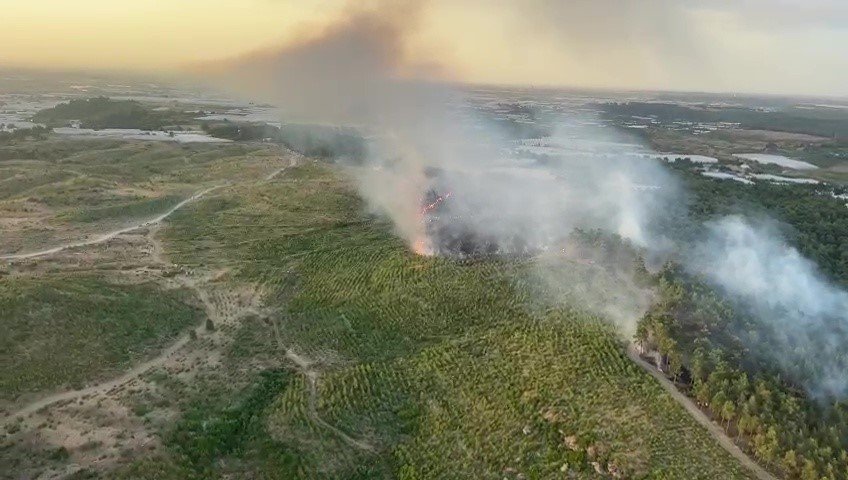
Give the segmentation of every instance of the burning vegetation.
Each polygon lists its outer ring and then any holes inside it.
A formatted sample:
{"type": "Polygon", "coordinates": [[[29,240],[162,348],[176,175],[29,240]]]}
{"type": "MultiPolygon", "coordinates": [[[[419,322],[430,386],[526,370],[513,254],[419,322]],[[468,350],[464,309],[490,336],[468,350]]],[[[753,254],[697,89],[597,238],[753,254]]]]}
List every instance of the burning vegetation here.
{"type": "Polygon", "coordinates": [[[472,216],[480,217],[483,213],[462,213],[468,210],[460,206],[463,196],[454,194],[453,190],[444,190],[432,187],[421,200],[419,221],[422,225],[422,237],[415,240],[412,247],[413,251],[420,255],[436,255],[459,258],[497,256],[528,257],[537,255],[549,249],[541,245],[532,245],[523,236],[516,234],[506,238],[483,234],[471,226],[479,221],[492,222],[500,221],[496,216],[487,216],[487,218],[468,218],[472,216]]]}

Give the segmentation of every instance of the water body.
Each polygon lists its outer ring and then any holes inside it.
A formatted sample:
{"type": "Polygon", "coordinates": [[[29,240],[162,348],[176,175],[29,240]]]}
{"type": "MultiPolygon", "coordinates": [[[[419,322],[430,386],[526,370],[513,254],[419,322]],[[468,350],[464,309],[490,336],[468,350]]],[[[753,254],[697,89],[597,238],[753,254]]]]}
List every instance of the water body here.
{"type": "Polygon", "coordinates": [[[107,129],[95,130],[91,129],[62,127],[53,129],[54,133],[71,137],[80,138],[91,138],[156,141],[171,141],[181,143],[227,143],[232,141],[230,140],[213,137],[203,132],[197,131],[173,132],[173,134],[161,131],[150,131],[135,129],[107,129]]]}
{"type": "Polygon", "coordinates": [[[751,176],[758,180],[763,180],[778,183],[812,184],[818,184],[822,182],[814,179],[806,178],[797,178],[787,177],[769,174],[755,174],[751,176]]]}
{"type": "Polygon", "coordinates": [[[728,179],[736,181],[747,184],[753,184],[754,182],[745,178],[731,173],[721,172],[706,171],[701,173],[702,175],[707,177],[719,179],[728,179]]]}
{"type": "Polygon", "coordinates": [[[764,164],[774,164],[788,168],[800,170],[813,169],[817,169],[818,167],[807,162],[793,159],[780,155],[753,153],[748,154],[734,154],[735,157],[764,164]]]}

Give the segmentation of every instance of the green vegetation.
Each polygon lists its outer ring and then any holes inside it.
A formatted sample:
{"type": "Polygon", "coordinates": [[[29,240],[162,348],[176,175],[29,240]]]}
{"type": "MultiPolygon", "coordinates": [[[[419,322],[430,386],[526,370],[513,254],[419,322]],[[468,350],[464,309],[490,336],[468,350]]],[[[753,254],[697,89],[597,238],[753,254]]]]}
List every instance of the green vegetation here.
{"type": "Polygon", "coordinates": [[[292,149],[310,157],[327,159],[342,158],[357,161],[362,160],[366,154],[366,143],[361,134],[354,129],[316,125],[286,124],[280,129],[280,142],[292,149]]]}
{"type": "Polygon", "coordinates": [[[146,199],[141,199],[109,206],[75,211],[63,217],[68,221],[85,223],[116,219],[123,219],[150,218],[155,217],[164,213],[181,201],[183,197],[172,195],[162,197],[146,199]]]}
{"type": "Polygon", "coordinates": [[[286,391],[269,418],[269,429],[275,439],[297,438],[287,446],[297,449],[304,464],[297,473],[307,477],[316,470],[330,477],[474,478],[501,477],[553,478],[562,475],[563,466],[578,478],[595,478],[595,461],[602,470],[629,478],[736,477],[743,474],[658,386],[624,356],[610,329],[577,313],[550,313],[544,320],[503,324],[479,330],[471,329],[458,339],[440,342],[416,354],[387,363],[362,364],[330,374],[321,384],[319,413],[325,420],[347,432],[368,432],[366,438],[385,452],[380,458],[357,451],[338,458],[329,469],[323,462],[336,449],[353,450],[338,441],[317,450],[303,447],[317,444],[326,434],[309,421],[303,386],[286,391]],[[687,461],[680,451],[699,452],[697,460],[687,461]]]}
{"type": "MultiPolygon", "coordinates": [[[[614,329],[557,292],[539,292],[525,259],[428,259],[411,254],[386,223],[368,215],[351,182],[327,164],[307,163],[265,182],[266,175],[284,165],[275,144],[182,145],[140,142],[50,140],[0,146],[0,168],[16,181],[0,181],[0,208],[17,216],[50,214],[50,224],[82,229],[100,222],[157,215],[206,184],[232,183],[174,213],[159,233],[165,257],[179,268],[160,271],[162,277],[210,273],[202,298],[222,314],[190,338],[191,360],[148,372],[142,378],[153,387],[116,396],[158,440],[156,449],[128,455],[109,477],[134,478],[597,478],[600,474],[625,478],[747,478],[747,473],[643,371],[628,360],[614,329]],[[261,304],[242,318],[232,314],[240,300],[225,295],[242,290],[261,293],[261,304]],[[546,293],[565,301],[548,303],[546,293]]],[[[638,283],[658,289],[658,302],[641,324],[640,335],[663,353],[677,379],[765,464],[794,478],[839,478],[845,431],[830,426],[846,424],[844,411],[823,412],[770,370],[745,362],[744,346],[729,335],[732,307],[670,269],[655,277],[640,269],[638,283]]],[[[56,273],[64,266],[35,263],[0,277],[0,318],[4,323],[3,364],[11,366],[1,383],[11,397],[110,376],[160,349],[204,318],[187,292],[144,285],[120,285],[91,274],[56,273]]],[[[845,282],[845,205],[808,186],[736,185],[699,177],[681,160],[678,173],[692,189],[691,210],[679,214],[700,219],[754,207],[793,224],[792,240],[833,277],[845,282]]],[[[591,231],[576,235],[600,251],[592,264],[572,266],[603,276],[604,262],[640,264],[629,245],[591,231]]],[[[75,461],[78,449],[51,449],[52,463],[75,461]]],[[[220,135],[254,135],[228,126],[220,135]]],[[[304,133],[302,149],[320,144],[304,133]]],[[[697,234],[686,227],[678,235],[697,234]]]]}
{"type": "Polygon", "coordinates": [[[813,365],[797,365],[797,372],[781,372],[746,348],[746,334],[759,330],[729,302],[708,288],[693,281],[671,267],[656,276],[659,295],[656,303],[640,322],[638,338],[648,349],[657,349],[669,366],[669,373],[682,384],[682,388],[720,419],[730,435],[742,439],[744,445],[758,460],[790,478],[815,479],[843,479],[848,471],[848,410],[842,402],[827,405],[806,396],[789,381],[813,365]]]}
{"type": "Polygon", "coordinates": [[[179,424],[176,425],[167,441],[174,446],[176,455],[187,463],[190,471],[197,473],[212,474],[215,469],[215,461],[222,456],[243,454],[247,445],[257,442],[262,442],[264,436],[263,413],[277,396],[290,382],[293,373],[283,370],[268,370],[262,372],[256,384],[246,392],[246,398],[235,400],[234,404],[225,408],[215,405],[198,406],[185,413],[179,424]]]}
{"type": "MultiPolygon", "coordinates": [[[[815,361],[799,362],[788,369],[778,370],[773,362],[759,354],[749,342],[770,345],[770,335],[781,335],[765,329],[747,314],[743,305],[737,304],[670,264],[658,274],[651,277],[657,296],[655,304],[640,322],[637,338],[649,350],[658,351],[672,378],[705,408],[760,462],[788,478],[815,479],[848,479],[848,407],[838,400],[810,398],[800,386],[818,367],[815,361]]],[[[848,286],[848,214],[844,201],[832,198],[833,187],[801,185],[778,185],[761,182],[751,185],[706,179],[693,171],[694,164],[679,160],[672,167],[686,185],[691,198],[684,218],[667,218],[669,224],[684,227],[674,233],[681,239],[693,238],[701,234],[699,227],[702,221],[730,214],[761,214],[784,222],[785,237],[835,281],[848,286]]]]}
{"type": "Polygon", "coordinates": [[[848,142],[840,142],[831,144],[809,147],[798,153],[798,157],[802,160],[822,167],[845,166],[848,162],[848,142]]]}
{"type": "Polygon", "coordinates": [[[91,276],[58,276],[31,278],[5,277],[0,283],[0,321],[4,334],[0,340],[0,390],[5,400],[11,400],[20,394],[42,392],[66,385],[77,388],[90,381],[115,374],[163,347],[188,326],[199,323],[201,312],[186,302],[186,295],[179,291],[163,291],[151,285],[128,286],[112,284],[91,276]]]}
{"type": "MultiPolygon", "coordinates": [[[[833,188],[812,185],[781,185],[758,181],[755,185],[740,185],[736,182],[721,182],[706,178],[692,171],[692,166],[689,162],[679,161],[671,165],[684,181],[691,198],[686,214],[697,222],[729,214],[750,213],[763,213],[774,219],[785,222],[793,228],[786,235],[805,256],[815,261],[821,269],[843,285],[848,285],[848,214],[844,200],[832,198],[833,188]]],[[[681,220],[678,225],[696,225],[681,220]]],[[[697,232],[685,232],[682,236],[697,234],[697,232]]]]}
{"type": "Polygon", "coordinates": [[[391,232],[390,226],[363,215],[363,206],[349,183],[326,166],[311,164],[293,169],[272,183],[236,187],[175,214],[164,233],[166,251],[180,265],[231,269],[232,281],[261,286],[269,313],[266,319],[249,319],[236,333],[222,360],[223,377],[206,376],[189,390],[168,377],[158,382],[163,396],[170,383],[184,413],[180,422],[163,428],[164,449],[153,458],[140,461],[117,473],[128,478],[207,478],[211,475],[269,478],[547,478],[569,474],[576,478],[596,478],[599,471],[634,478],[747,478],[741,467],[648,376],[628,360],[612,328],[584,312],[537,303],[522,279],[523,263],[494,259],[457,261],[414,256],[391,232]],[[272,365],[266,375],[244,372],[243,365],[272,365]],[[312,368],[286,360],[286,351],[298,353],[312,368]],[[277,374],[276,361],[290,371],[277,374]]]}
{"type": "Polygon", "coordinates": [[[30,171],[27,169],[18,171],[7,179],[0,181],[0,199],[7,199],[23,193],[40,186],[47,185],[65,180],[73,176],[70,173],[58,171],[53,172],[45,171],[30,171]]]}
{"type": "Polygon", "coordinates": [[[366,153],[366,142],[355,129],[317,125],[301,124],[287,124],[280,128],[263,123],[240,123],[224,121],[222,122],[203,122],[202,127],[205,132],[212,136],[239,141],[266,140],[281,144],[306,156],[328,160],[342,158],[348,160],[361,161],[366,153]]]}
{"type": "Polygon", "coordinates": [[[33,117],[33,121],[53,127],[63,127],[68,125],[70,121],[75,120],[80,121],[83,128],[99,129],[112,128],[127,128],[147,130],[158,130],[168,126],[177,126],[186,123],[192,123],[191,116],[185,113],[168,110],[164,111],[153,110],[134,100],[114,100],[104,97],[85,99],[76,99],[39,112],[33,117]]]}
{"type": "Polygon", "coordinates": [[[170,142],[124,142],[108,140],[71,140],[52,137],[41,141],[26,141],[0,147],[0,215],[20,219],[16,224],[5,225],[0,240],[0,252],[6,253],[47,247],[106,230],[105,224],[155,217],[204,187],[247,178],[256,179],[279,167],[280,148],[276,145],[238,144],[217,145],[201,144],[182,145],[170,142]]]}
{"type": "Polygon", "coordinates": [[[5,145],[17,141],[29,139],[38,140],[43,140],[52,129],[40,126],[24,129],[18,129],[11,131],[0,131],[0,145],[5,145]]]}
{"type": "Polygon", "coordinates": [[[276,127],[262,123],[240,123],[227,121],[215,122],[205,121],[201,124],[202,130],[212,136],[237,141],[251,141],[269,139],[277,139],[280,133],[280,129],[276,127]]]}

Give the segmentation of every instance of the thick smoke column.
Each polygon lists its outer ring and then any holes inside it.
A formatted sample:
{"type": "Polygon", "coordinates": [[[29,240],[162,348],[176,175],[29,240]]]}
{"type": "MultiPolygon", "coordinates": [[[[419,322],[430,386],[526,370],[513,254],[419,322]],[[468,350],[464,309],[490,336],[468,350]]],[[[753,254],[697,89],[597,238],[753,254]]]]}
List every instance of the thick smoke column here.
{"type": "Polygon", "coordinates": [[[627,336],[634,332],[635,324],[651,303],[650,293],[632,283],[626,264],[610,278],[597,276],[582,254],[559,255],[569,249],[569,236],[576,227],[617,234],[657,257],[674,251],[692,273],[703,276],[745,306],[758,322],[749,344],[764,352],[770,350],[788,371],[793,365],[816,366],[806,385],[813,394],[846,394],[845,359],[837,352],[846,342],[847,295],[818,276],[814,266],[780,241],[774,231],[753,227],[737,216],[708,225],[708,237],[694,245],[676,245],[660,229],[666,214],[684,204],[679,187],[664,167],[646,157],[649,152],[620,138],[612,129],[602,128],[592,114],[555,112],[544,119],[554,130],[542,146],[518,142],[501,127],[488,121],[462,91],[431,81],[447,74],[433,65],[410,66],[405,59],[404,45],[424,4],[413,2],[378,2],[352,9],[347,16],[309,40],[274,51],[261,52],[208,69],[249,97],[271,101],[283,109],[287,118],[356,126],[372,140],[366,165],[354,169],[362,194],[372,209],[391,218],[400,236],[421,253],[461,254],[468,244],[488,252],[505,252],[535,257],[539,267],[531,274],[543,295],[552,301],[567,300],[612,319],[627,336]],[[438,216],[448,227],[431,226],[421,209],[438,197],[438,216]],[[540,154],[536,147],[552,151],[540,154]]]}

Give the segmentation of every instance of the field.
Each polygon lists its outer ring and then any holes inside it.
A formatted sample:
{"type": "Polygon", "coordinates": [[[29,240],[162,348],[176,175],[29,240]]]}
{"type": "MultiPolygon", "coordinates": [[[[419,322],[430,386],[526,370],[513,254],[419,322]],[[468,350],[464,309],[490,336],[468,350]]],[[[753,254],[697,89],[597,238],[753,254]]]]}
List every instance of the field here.
{"type": "MultiPolygon", "coordinates": [[[[276,182],[227,191],[216,199],[202,202],[173,216],[163,240],[175,263],[228,269],[233,282],[257,284],[263,293],[265,321],[255,320],[236,331],[222,364],[237,372],[239,362],[268,365],[265,375],[243,391],[230,393],[231,402],[210,402],[203,397],[185,407],[193,415],[164,433],[163,457],[131,466],[126,476],[147,476],[155,472],[202,477],[212,471],[239,476],[259,472],[266,478],[347,478],[554,477],[570,470],[576,478],[597,476],[595,469],[629,476],[715,478],[743,477],[741,470],[646,374],[630,363],[611,328],[584,313],[540,306],[513,275],[524,265],[490,261],[458,262],[412,256],[384,223],[362,216],[360,203],[345,180],[325,166],[309,164],[288,172],[276,182]]],[[[205,388],[228,391],[221,383],[205,388]]],[[[256,372],[241,372],[241,377],[258,377],[256,372]]]]}
{"type": "Polygon", "coordinates": [[[4,233],[0,241],[0,255],[33,250],[115,228],[155,216],[200,189],[238,179],[244,175],[256,175],[255,170],[274,160],[279,152],[262,145],[205,146],[201,145],[183,146],[166,142],[135,142],[68,140],[57,137],[42,141],[0,146],[0,224],[4,233]],[[251,156],[251,161],[245,161],[246,154],[251,156]]]}
{"type": "Polygon", "coordinates": [[[15,277],[5,280],[0,295],[0,309],[3,313],[4,336],[0,342],[0,358],[3,368],[0,372],[0,391],[5,402],[18,396],[68,386],[78,388],[88,380],[108,378],[172,342],[178,333],[200,322],[200,310],[192,306],[186,292],[161,290],[151,285],[130,286],[111,284],[98,277],[81,275],[50,275],[37,278],[15,277]]]}
{"type": "Polygon", "coordinates": [[[8,263],[0,280],[3,326],[33,346],[60,345],[62,357],[46,352],[42,363],[13,353],[3,363],[2,378],[29,396],[12,401],[0,455],[4,478],[62,476],[124,478],[574,478],[748,478],[747,473],[652,378],[627,358],[622,341],[605,321],[564,304],[540,302],[522,260],[443,260],[413,255],[385,222],[368,214],[343,170],[259,144],[177,146],[139,142],[68,142],[52,138],[45,143],[5,148],[0,168],[29,183],[9,182],[1,206],[27,219],[42,218],[51,228],[39,237],[32,234],[35,222],[19,221],[13,235],[3,240],[4,252],[26,252],[139,222],[210,186],[219,187],[177,209],[160,224],[126,232],[99,243],[8,263]],[[28,401],[58,391],[62,399],[18,414],[28,401]],[[56,375],[56,364],[73,372],[70,377],[56,375]],[[118,381],[96,383],[125,371],[118,381]]]}

